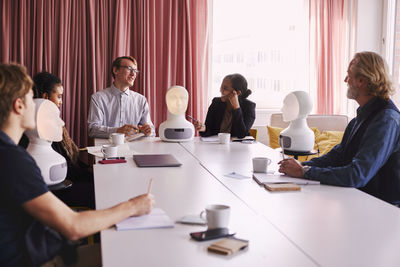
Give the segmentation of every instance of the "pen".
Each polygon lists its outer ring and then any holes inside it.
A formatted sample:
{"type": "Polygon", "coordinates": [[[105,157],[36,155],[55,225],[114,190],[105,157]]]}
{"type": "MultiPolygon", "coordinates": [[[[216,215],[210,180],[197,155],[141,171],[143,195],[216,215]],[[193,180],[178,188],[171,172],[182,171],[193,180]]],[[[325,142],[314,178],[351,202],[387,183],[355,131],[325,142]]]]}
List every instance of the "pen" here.
{"type": "Polygon", "coordinates": [[[103,160],[107,160],[120,159],[125,159],[125,157],[109,157],[107,158],[103,158],[103,160]]]}
{"type": "Polygon", "coordinates": [[[147,194],[150,194],[152,186],[152,183],[153,179],[151,178],[148,186],[148,190],[147,194]]]}
{"type": "Polygon", "coordinates": [[[189,115],[185,115],[193,121],[196,122],[197,122],[199,121],[195,119],[191,116],[189,115]]]}
{"type": "Polygon", "coordinates": [[[279,135],[279,145],[281,149],[282,156],[282,160],[286,159],[285,158],[284,153],[284,149],[282,145],[282,137],[283,136],[279,135]]]}

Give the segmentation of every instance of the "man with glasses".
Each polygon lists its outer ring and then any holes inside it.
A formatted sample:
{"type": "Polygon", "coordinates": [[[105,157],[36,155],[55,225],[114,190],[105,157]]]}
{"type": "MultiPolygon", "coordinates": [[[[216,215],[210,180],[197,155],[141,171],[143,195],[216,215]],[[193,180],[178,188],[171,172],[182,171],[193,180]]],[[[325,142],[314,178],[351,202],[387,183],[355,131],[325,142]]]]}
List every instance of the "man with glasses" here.
{"type": "Polygon", "coordinates": [[[142,95],[128,89],[133,86],[137,75],[139,73],[136,60],[132,57],[128,56],[124,56],[116,58],[112,65],[111,71],[114,81],[111,86],[92,95],[89,112],[88,119],[89,136],[97,138],[108,138],[110,134],[115,132],[119,133],[123,133],[127,136],[131,135],[140,131],[147,136],[155,135],[154,127],[150,117],[148,104],[146,98],[142,95]]]}

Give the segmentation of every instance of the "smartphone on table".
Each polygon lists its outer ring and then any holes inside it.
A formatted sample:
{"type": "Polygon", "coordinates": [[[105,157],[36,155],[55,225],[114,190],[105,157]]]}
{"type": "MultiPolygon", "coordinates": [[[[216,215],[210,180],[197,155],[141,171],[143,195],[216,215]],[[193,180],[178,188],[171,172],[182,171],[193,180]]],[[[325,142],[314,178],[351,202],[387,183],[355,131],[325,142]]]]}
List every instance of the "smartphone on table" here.
{"type": "Polygon", "coordinates": [[[231,233],[228,228],[215,228],[217,229],[212,229],[204,231],[198,232],[194,232],[190,233],[190,236],[194,239],[198,241],[203,241],[210,240],[223,237],[227,237],[235,235],[235,233],[231,233]]]}

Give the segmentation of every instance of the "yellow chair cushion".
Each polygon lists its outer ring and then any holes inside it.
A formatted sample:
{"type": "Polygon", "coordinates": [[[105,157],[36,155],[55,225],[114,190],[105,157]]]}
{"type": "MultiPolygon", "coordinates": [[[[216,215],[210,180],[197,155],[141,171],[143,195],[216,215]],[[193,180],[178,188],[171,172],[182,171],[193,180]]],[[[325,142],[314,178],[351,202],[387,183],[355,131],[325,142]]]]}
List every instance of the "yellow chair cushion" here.
{"type": "MultiPolygon", "coordinates": [[[[315,151],[319,149],[319,154],[308,156],[301,156],[297,158],[300,162],[309,160],[316,157],[323,155],[327,153],[335,146],[340,143],[343,137],[344,132],[340,131],[323,131],[321,134],[316,127],[311,127],[315,135],[315,140],[316,144],[314,147],[315,151]]],[[[268,133],[269,137],[269,146],[274,149],[279,147],[279,134],[284,128],[275,127],[267,126],[268,133]]]]}
{"type": "Polygon", "coordinates": [[[335,146],[341,142],[343,137],[344,133],[343,131],[323,131],[323,132],[319,134],[316,138],[316,143],[317,143],[319,147],[320,155],[326,154],[327,153],[335,146]]]}

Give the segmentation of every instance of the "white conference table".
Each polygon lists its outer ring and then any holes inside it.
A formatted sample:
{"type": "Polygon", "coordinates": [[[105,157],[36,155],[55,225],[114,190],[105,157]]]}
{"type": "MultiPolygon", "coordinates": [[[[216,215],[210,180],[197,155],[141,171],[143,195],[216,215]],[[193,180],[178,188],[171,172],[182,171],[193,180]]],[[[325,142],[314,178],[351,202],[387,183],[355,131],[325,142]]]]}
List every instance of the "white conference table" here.
{"type": "MultiPolygon", "coordinates": [[[[103,266],[320,266],[306,254],[283,233],[234,194],[200,164],[198,160],[177,143],[165,143],[156,138],[143,138],[128,144],[137,153],[171,153],[184,165],[180,167],[166,168],[137,168],[132,158],[127,158],[128,163],[106,165],[94,164],[95,191],[96,205],[97,209],[107,208],[132,197],[146,192],[150,177],[153,178],[152,192],[157,202],[156,207],[162,208],[174,221],[182,216],[190,214],[198,214],[209,204],[225,204],[231,207],[230,229],[235,231],[237,238],[249,239],[249,248],[228,257],[207,252],[207,246],[215,241],[196,242],[190,238],[189,233],[206,229],[202,226],[194,226],[175,224],[175,228],[143,230],[118,231],[113,227],[101,232],[101,238],[102,260],[103,266]]],[[[96,145],[101,144],[105,140],[96,140],[96,145]]]]}
{"type": "Polygon", "coordinates": [[[262,216],[282,233],[306,255],[316,263],[321,266],[400,266],[400,209],[354,188],[348,188],[323,185],[310,185],[302,186],[302,190],[298,192],[277,192],[271,193],[260,186],[252,179],[237,180],[223,175],[233,171],[251,177],[252,173],[252,158],[258,156],[268,157],[272,159],[272,164],[268,167],[277,171],[277,163],[280,159],[277,151],[259,143],[250,144],[236,143],[231,143],[227,145],[201,142],[199,138],[194,141],[180,144],[195,157],[214,177],[258,214],[262,216]]]}

